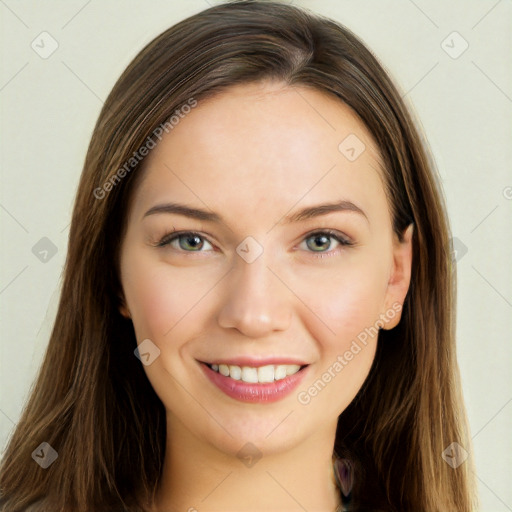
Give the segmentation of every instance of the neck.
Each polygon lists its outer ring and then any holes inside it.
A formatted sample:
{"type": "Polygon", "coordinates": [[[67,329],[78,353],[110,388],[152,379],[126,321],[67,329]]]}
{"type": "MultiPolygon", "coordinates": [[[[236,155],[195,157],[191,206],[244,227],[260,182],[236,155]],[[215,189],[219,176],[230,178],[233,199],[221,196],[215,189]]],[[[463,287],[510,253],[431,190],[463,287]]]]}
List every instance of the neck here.
{"type": "MultiPolygon", "coordinates": [[[[264,510],[270,512],[335,512],[340,504],[339,491],[334,477],[332,459],[335,431],[335,425],[289,449],[263,453],[252,445],[245,445],[238,454],[228,454],[218,449],[206,440],[198,439],[175,418],[170,421],[168,414],[166,450],[163,471],[152,512],[211,512],[221,510],[225,512],[260,512],[264,510]]],[[[240,442],[241,448],[246,443],[240,442]]]]}

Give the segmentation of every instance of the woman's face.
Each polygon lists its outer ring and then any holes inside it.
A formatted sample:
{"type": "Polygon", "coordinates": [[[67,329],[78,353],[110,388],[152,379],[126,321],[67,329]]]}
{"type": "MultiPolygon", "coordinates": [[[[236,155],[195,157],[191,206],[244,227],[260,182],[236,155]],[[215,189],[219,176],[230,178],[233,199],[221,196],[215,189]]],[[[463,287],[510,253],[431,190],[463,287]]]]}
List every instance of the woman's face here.
{"type": "Polygon", "coordinates": [[[248,442],[266,454],[295,446],[312,436],[334,436],[338,415],[348,406],[364,382],[374,358],[378,327],[392,328],[397,324],[409,283],[411,259],[411,230],[402,244],[394,237],[378,153],[364,125],[341,101],[312,89],[267,82],[240,85],[198,104],[147,155],[143,179],[134,193],[121,253],[121,279],[126,303],[121,312],[132,320],[148,378],[167,410],[168,426],[175,433],[233,455],[248,442]],[[193,216],[178,212],[176,205],[203,212],[193,216]],[[338,209],[320,206],[339,204],[338,209]]]}

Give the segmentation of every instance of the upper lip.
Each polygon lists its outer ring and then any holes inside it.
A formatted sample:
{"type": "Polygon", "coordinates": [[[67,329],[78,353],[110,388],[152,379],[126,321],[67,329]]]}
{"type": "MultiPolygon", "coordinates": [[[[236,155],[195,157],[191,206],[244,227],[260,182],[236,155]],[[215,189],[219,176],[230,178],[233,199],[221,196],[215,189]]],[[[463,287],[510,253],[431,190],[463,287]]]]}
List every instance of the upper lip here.
{"type": "Polygon", "coordinates": [[[231,366],[237,366],[241,367],[245,366],[250,367],[258,367],[270,365],[294,365],[305,366],[309,364],[294,357],[284,357],[276,356],[263,358],[259,358],[244,356],[241,357],[229,358],[217,358],[210,361],[200,361],[210,365],[215,364],[225,364],[231,366]]]}

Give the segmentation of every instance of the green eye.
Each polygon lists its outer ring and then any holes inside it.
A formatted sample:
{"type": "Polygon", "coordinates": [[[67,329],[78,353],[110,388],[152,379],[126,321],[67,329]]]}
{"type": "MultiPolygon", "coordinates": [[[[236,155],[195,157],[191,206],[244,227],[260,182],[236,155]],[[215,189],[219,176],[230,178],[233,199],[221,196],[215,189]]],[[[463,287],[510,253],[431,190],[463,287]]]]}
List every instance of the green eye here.
{"type": "MultiPolygon", "coordinates": [[[[319,257],[335,254],[339,251],[334,250],[330,250],[333,239],[341,246],[350,246],[354,244],[336,231],[330,230],[324,230],[311,233],[304,238],[303,242],[306,242],[307,252],[319,253],[319,257]]],[[[178,252],[206,252],[202,250],[206,244],[211,245],[205,237],[195,232],[184,232],[178,233],[167,234],[158,242],[157,246],[160,247],[170,246],[178,252]]]]}
{"type": "Polygon", "coordinates": [[[319,253],[322,257],[326,253],[330,255],[338,252],[335,250],[327,250],[331,248],[333,238],[340,246],[350,246],[354,244],[342,236],[342,235],[335,231],[329,230],[322,231],[318,231],[310,234],[305,238],[306,246],[313,252],[319,253]]]}
{"type": "Polygon", "coordinates": [[[189,235],[181,235],[177,237],[178,243],[180,247],[185,250],[192,248],[192,250],[199,250],[203,247],[204,243],[201,237],[196,234],[191,234],[189,235]]]}
{"type": "Polygon", "coordinates": [[[173,233],[172,236],[168,235],[164,236],[157,245],[159,247],[163,247],[169,245],[178,251],[180,250],[186,252],[205,252],[200,250],[204,247],[205,243],[210,244],[204,237],[197,233],[193,232],[184,232],[182,233],[173,233]],[[178,247],[176,247],[175,241],[178,241],[178,247]]]}
{"type": "Polygon", "coordinates": [[[321,251],[323,249],[327,249],[330,247],[331,243],[330,239],[335,238],[332,236],[328,236],[324,234],[316,234],[306,239],[306,245],[315,252],[321,251]],[[315,243],[308,243],[309,240],[311,240],[315,243]]]}

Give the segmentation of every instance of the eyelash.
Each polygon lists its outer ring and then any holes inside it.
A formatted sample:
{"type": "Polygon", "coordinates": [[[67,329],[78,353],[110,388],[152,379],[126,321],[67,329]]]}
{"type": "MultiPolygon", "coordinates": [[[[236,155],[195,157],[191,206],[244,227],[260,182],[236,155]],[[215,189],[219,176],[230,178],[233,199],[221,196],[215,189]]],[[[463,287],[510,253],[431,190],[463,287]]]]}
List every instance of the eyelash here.
{"type": "MultiPolygon", "coordinates": [[[[329,229],[324,229],[311,232],[306,235],[301,242],[318,235],[328,235],[328,238],[333,238],[343,247],[349,247],[355,244],[342,236],[339,232],[329,229]]],[[[165,234],[156,245],[156,247],[164,248],[174,241],[185,235],[193,236],[197,236],[202,239],[213,245],[206,237],[197,232],[183,231],[179,232],[173,232],[165,234]]],[[[329,257],[338,253],[339,253],[339,249],[337,250],[325,251],[316,253],[313,251],[308,251],[316,258],[323,258],[327,256],[329,257]]],[[[186,251],[179,249],[174,249],[178,252],[189,253],[205,252],[203,251],[186,251]]]]}

